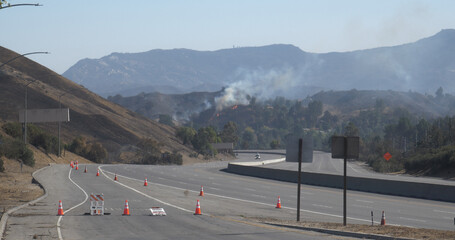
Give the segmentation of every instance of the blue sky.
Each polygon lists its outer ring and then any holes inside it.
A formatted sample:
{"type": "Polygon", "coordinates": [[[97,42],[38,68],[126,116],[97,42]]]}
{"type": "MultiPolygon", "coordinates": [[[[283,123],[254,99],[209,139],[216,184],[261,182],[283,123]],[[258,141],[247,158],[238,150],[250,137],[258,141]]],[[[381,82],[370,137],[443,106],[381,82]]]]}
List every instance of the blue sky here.
{"type": "Polygon", "coordinates": [[[8,0],[10,4],[29,3],[41,3],[42,7],[13,7],[0,10],[0,20],[2,24],[0,35],[0,45],[22,54],[37,51],[50,51],[51,55],[29,55],[30,58],[61,74],[78,61],[84,58],[100,58],[114,52],[140,52],[157,49],[187,48],[197,50],[214,50],[230,48],[234,46],[260,46],[279,43],[292,44],[305,51],[321,53],[334,51],[341,52],[407,43],[436,34],[442,29],[455,28],[455,1],[451,0],[320,0],[316,1],[298,0],[205,0],[161,0],[111,1],[103,0],[81,0],[77,1],[59,0],[8,0]]]}

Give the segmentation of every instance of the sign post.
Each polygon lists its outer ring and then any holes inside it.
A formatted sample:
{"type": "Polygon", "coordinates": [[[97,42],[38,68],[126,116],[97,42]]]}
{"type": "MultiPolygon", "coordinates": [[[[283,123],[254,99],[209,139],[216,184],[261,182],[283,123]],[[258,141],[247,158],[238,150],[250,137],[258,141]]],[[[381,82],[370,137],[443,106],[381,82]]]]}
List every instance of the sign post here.
{"type": "Polygon", "coordinates": [[[302,156],[302,139],[299,139],[298,152],[298,162],[299,160],[298,169],[298,185],[297,202],[297,221],[300,221],[300,207],[301,183],[301,174],[302,156]]]}
{"type": "Polygon", "coordinates": [[[344,173],[343,184],[344,182],[343,191],[343,225],[346,226],[347,222],[347,213],[346,215],[347,204],[347,159],[357,159],[359,156],[359,137],[332,136],[332,158],[339,158],[344,159],[344,173]]]}

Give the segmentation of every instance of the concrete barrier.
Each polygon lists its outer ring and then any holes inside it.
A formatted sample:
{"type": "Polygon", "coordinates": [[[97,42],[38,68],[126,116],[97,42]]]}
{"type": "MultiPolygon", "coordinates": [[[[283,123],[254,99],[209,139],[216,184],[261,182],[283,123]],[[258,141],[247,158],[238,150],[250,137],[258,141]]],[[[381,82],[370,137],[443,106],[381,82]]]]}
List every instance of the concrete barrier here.
{"type": "MultiPolygon", "coordinates": [[[[376,193],[399,196],[451,202],[455,202],[455,186],[424,183],[392,180],[357,177],[353,177],[347,176],[347,189],[352,190],[376,193]]],[[[298,175],[297,171],[267,168],[259,166],[250,166],[243,163],[229,163],[226,171],[232,173],[263,178],[289,182],[293,182],[297,183],[298,175]]],[[[301,183],[304,184],[328,187],[337,188],[343,188],[343,176],[319,173],[301,172],[301,183]]]]}

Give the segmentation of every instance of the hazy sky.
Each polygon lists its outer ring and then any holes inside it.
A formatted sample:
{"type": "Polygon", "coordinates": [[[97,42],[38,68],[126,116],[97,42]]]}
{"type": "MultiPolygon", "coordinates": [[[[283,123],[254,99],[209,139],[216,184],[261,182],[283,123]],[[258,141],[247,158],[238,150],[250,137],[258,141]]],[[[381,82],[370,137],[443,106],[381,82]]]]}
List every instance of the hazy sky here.
{"type": "Polygon", "coordinates": [[[9,0],[10,4],[29,3],[41,3],[42,7],[16,7],[0,9],[0,20],[2,24],[0,35],[0,45],[22,54],[37,51],[50,51],[51,55],[30,55],[30,58],[59,73],[63,72],[83,58],[99,58],[114,52],[140,52],[157,49],[187,48],[197,50],[214,50],[230,48],[234,46],[260,46],[279,43],[292,44],[305,51],[318,53],[338,51],[339,52],[403,44],[436,34],[442,29],[455,28],[455,0],[333,0],[226,0],[222,1],[212,0],[201,1],[195,0],[137,0],[133,1],[97,0],[9,0]]]}

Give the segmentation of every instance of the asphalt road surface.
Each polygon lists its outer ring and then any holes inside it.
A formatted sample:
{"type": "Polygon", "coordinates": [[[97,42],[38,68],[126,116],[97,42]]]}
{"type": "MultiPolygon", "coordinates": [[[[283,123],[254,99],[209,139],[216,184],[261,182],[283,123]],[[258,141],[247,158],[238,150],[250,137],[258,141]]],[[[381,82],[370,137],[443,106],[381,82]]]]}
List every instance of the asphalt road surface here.
{"type": "MultiPolygon", "coordinates": [[[[78,172],[65,165],[54,165],[42,170],[36,177],[45,186],[49,194],[46,198],[30,206],[15,212],[8,221],[5,239],[29,239],[35,237],[39,239],[237,239],[327,239],[333,238],[325,234],[278,228],[246,221],[243,217],[270,217],[287,220],[296,220],[296,184],[243,176],[227,173],[219,170],[227,167],[227,161],[182,166],[105,165],[87,165],[89,173],[84,173],[85,165],[80,165],[78,172]],[[105,210],[108,214],[104,216],[88,216],[90,203],[86,198],[89,193],[103,193],[105,200],[105,210]],[[167,216],[150,216],[149,207],[164,207],[167,216]],[[57,216],[58,200],[62,200],[65,213],[63,217],[57,216]],[[200,200],[203,215],[195,217],[196,200],[200,200]],[[125,200],[129,201],[130,216],[122,216],[125,200]],[[274,208],[280,195],[282,208],[274,208]],[[198,196],[202,184],[205,196],[198,196]],[[98,166],[102,171],[99,177],[95,176],[98,166]],[[148,178],[148,187],[143,186],[144,178],[148,178]],[[115,173],[118,177],[118,181],[113,181],[115,173]]],[[[386,211],[386,223],[423,228],[446,229],[454,229],[455,206],[451,203],[390,196],[352,191],[348,191],[348,223],[371,224],[371,210],[374,214],[374,224],[379,224],[381,212],[386,211]]],[[[342,222],[342,190],[302,185],[301,220],[315,221],[342,222]]],[[[239,160],[254,160],[254,154],[239,154],[239,160]]],[[[261,160],[280,158],[281,156],[261,154],[261,160]]]]}

